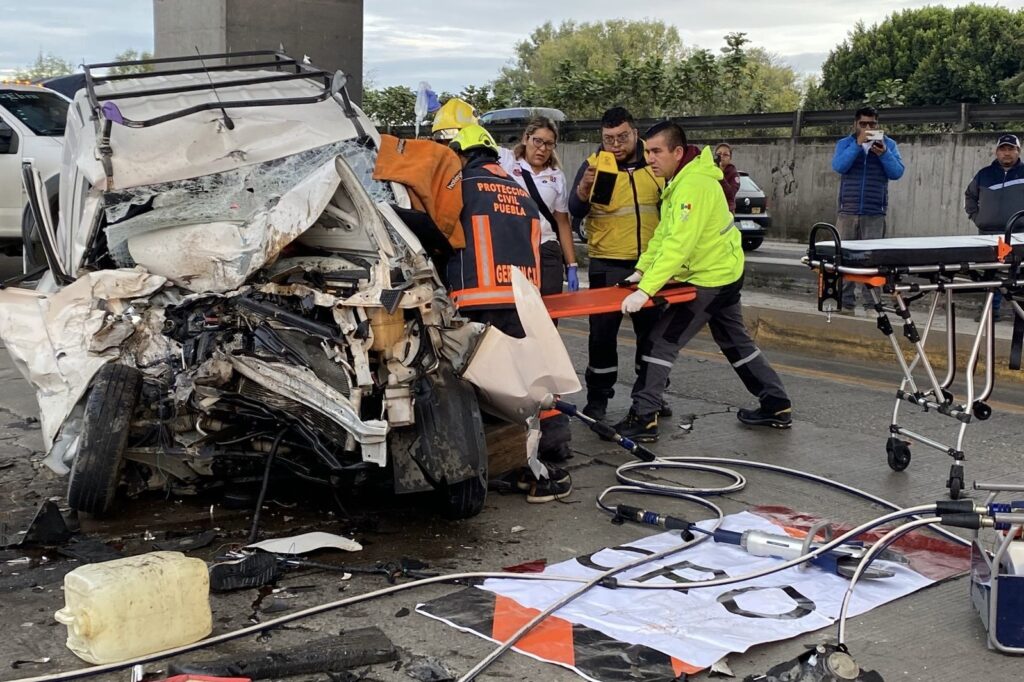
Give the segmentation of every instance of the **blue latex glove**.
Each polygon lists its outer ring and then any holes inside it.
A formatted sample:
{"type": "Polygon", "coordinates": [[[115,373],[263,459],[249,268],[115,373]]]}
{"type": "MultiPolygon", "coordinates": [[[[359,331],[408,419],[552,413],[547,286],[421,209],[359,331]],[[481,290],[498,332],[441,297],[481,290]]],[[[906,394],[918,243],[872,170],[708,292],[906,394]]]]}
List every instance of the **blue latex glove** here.
{"type": "Polygon", "coordinates": [[[577,292],[579,288],[578,268],[577,265],[569,265],[566,269],[566,273],[569,291],[572,292],[577,292]]]}

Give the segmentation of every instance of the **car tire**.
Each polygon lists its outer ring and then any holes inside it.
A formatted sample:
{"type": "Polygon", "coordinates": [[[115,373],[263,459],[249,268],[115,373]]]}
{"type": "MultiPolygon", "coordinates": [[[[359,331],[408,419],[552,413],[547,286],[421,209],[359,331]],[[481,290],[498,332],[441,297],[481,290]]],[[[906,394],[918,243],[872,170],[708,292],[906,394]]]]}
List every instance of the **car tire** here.
{"type": "Polygon", "coordinates": [[[97,373],[88,391],[85,407],[79,448],[72,467],[68,491],[68,504],[73,509],[100,517],[110,511],[113,504],[123,464],[123,455],[128,439],[132,417],[138,400],[142,383],[142,375],[137,369],[119,364],[105,364],[97,373]]]}
{"type": "Polygon", "coordinates": [[[419,445],[416,458],[427,479],[434,485],[440,514],[448,519],[465,519],[479,514],[484,506],[487,490],[488,456],[481,415],[475,391],[469,383],[458,377],[450,366],[443,364],[435,373],[423,378],[417,386],[415,396],[415,411],[419,445]]]}
{"type": "Polygon", "coordinates": [[[742,248],[744,252],[753,251],[759,248],[763,242],[763,237],[742,237],[742,248]]]}
{"type": "Polygon", "coordinates": [[[454,520],[471,518],[479,514],[483,509],[486,499],[487,492],[486,475],[482,479],[476,477],[451,485],[447,485],[440,491],[442,496],[440,513],[446,518],[454,520]]]}

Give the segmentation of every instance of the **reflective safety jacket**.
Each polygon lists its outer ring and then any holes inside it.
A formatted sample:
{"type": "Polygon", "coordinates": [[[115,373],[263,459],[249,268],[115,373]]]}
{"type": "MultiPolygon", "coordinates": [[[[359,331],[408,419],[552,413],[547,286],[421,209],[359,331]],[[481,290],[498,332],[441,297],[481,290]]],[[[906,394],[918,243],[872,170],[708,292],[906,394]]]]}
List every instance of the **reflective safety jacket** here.
{"type": "Polygon", "coordinates": [[[589,257],[622,260],[636,260],[645,249],[659,221],[658,206],[664,182],[656,177],[645,162],[642,142],[638,142],[637,161],[620,163],[611,201],[608,205],[581,202],[576,194],[576,188],[586,168],[597,164],[597,154],[591,154],[578,171],[569,198],[570,211],[575,217],[584,219],[589,257]]]}
{"type": "Polygon", "coordinates": [[[469,162],[463,170],[462,185],[463,208],[461,219],[467,245],[456,252],[447,265],[448,282],[451,289],[450,295],[458,308],[515,308],[511,284],[512,269],[518,267],[536,287],[540,285],[540,219],[539,210],[527,191],[519,185],[493,160],[478,157],[469,162]]]}
{"type": "Polygon", "coordinates": [[[705,147],[698,157],[683,166],[669,183],[662,196],[661,221],[645,252],[636,264],[636,269],[643,273],[637,287],[653,297],[670,279],[703,287],[722,287],[733,283],[743,275],[744,259],[740,237],[720,184],[723,174],[714,162],[711,147],[705,147]]]}

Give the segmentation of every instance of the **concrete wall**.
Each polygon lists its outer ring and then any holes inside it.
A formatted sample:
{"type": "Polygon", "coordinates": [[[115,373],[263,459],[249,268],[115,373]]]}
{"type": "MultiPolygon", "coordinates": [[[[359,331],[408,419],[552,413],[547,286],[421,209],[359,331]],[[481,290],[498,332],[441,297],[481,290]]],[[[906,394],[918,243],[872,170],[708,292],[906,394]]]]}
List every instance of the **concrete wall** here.
{"type": "MultiPolygon", "coordinates": [[[[904,177],[889,184],[888,236],[927,236],[977,233],[963,212],[963,192],[977,170],[992,161],[996,133],[895,136],[906,167],[904,177]]],[[[804,241],[812,224],[819,221],[834,222],[839,176],[830,169],[836,138],[803,138],[738,142],[734,146],[734,162],[740,170],[746,170],[768,195],[774,238],[804,241]]],[[[586,143],[563,143],[558,149],[567,177],[571,181],[578,167],[596,145],[586,143]]]]}
{"type": "Polygon", "coordinates": [[[349,95],[357,102],[361,101],[362,85],[363,0],[154,0],[155,57],[193,55],[196,47],[202,52],[232,52],[258,50],[276,50],[282,45],[287,53],[296,58],[308,56],[313,64],[328,71],[341,70],[347,74],[349,95]]]}
{"type": "Polygon", "coordinates": [[[153,0],[155,57],[165,57],[189,55],[194,54],[197,47],[201,53],[221,53],[227,50],[226,0],[153,0]]]}

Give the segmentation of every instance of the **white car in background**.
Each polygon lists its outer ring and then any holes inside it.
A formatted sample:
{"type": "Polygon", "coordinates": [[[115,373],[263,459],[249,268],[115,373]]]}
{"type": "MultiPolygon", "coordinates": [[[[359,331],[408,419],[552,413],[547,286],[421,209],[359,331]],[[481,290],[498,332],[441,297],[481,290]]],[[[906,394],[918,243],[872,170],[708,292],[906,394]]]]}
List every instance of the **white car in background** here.
{"type": "MultiPolygon", "coordinates": [[[[21,82],[0,81],[0,252],[12,255],[20,252],[24,237],[31,235],[35,224],[27,207],[27,200],[22,181],[22,159],[32,159],[43,180],[47,200],[53,215],[57,216],[59,173],[61,165],[62,145],[69,102],[64,96],[40,86],[21,82]]],[[[30,252],[27,264],[42,265],[34,262],[30,252]]]]}

